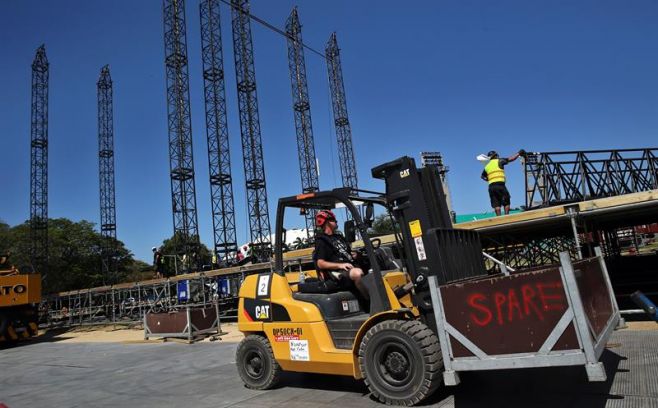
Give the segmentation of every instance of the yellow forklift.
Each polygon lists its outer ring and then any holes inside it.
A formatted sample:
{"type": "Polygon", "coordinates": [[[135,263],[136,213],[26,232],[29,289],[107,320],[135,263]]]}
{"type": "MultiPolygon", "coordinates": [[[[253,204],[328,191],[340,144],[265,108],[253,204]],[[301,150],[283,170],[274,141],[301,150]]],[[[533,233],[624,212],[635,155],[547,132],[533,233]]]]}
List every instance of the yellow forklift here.
{"type": "Polygon", "coordinates": [[[38,335],[38,308],[41,298],[41,278],[39,274],[32,273],[28,274],[20,273],[18,269],[9,265],[8,256],[0,256],[0,342],[12,342],[24,338],[32,337],[38,335]]]}
{"type": "Polygon", "coordinates": [[[590,381],[605,381],[605,372],[598,358],[619,316],[600,259],[588,260],[587,269],[578,276],[594,288],[588,293],[580,293],[568,257],[561,266],[528,272],[488,274],[483,261],[481,244],[477,232],[453,229],[437,167],[429,166],[417,169],[413,158],[403,157],[372,169],[372,176],[386,181],[386,194],[344,188],[280,198],[277,210],[273,272],[247,276],[239,291],[238,328],[245,336],[238,346],[236,354],[237,370],[246,386],[253,389],[270,389],[278,383],[282,371],[344,375],[364,380],[374,397],[385,403],[395,405],[415,405],[433,393],[442,384],[457,385],[460,371],[584,364],[590,381]],[[358,251],[356,264],[368,273],[360,280],[368,290],[369,302],[360,299],[357,291],[344,290],[321,279],[323,275],[312,269],[303,272],[303,279],[285,271],[283,262],[284,220],[287,209],[296,214],[344,207],[351,214],[343,229],[347,241],[355,242],[357,230],[364,245],[358,251]],[[376,205],[391,215],[396,232],[394,244],[384,246],[379,238],[370,239],[369,230],[374,217],[376,205]],[[597,309],[587,309],[590,303],[597,309]]]}

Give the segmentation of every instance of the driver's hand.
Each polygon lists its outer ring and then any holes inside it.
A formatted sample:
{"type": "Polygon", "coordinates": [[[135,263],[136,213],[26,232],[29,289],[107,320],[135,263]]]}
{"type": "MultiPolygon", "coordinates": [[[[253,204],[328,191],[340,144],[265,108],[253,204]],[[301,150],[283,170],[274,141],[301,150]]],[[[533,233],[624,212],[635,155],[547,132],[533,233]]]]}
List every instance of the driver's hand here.
{"type": "Polygon", "coordinates": [[[347,271],[351,270],[353,267],[353,265],[349,263],[341,263],[343,264],[339,264],[340,269],[347,271]]]}

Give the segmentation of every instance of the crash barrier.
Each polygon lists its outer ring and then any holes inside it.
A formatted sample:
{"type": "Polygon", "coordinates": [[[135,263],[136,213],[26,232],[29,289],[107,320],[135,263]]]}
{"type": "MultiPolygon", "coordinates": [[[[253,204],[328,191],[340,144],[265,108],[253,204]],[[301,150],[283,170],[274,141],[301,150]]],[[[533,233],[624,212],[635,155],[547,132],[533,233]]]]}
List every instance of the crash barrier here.
{"type": "Polygon", "coordinates": [[[605,369],[599,359],[612,332],[619,322],[620,316],[602,255],[571,263],[568,253],[560,253],[560,265],[527,271],[520,270],[507,275],[500,275],[439,286],[435,276],[429,278],[431,296],[444,365],[444,380],[446,385],[458,385],[460,372],[465,371],[579,365],[585,366],[589,381],[606,381],[605,369]]]}
{"type": "Polygon", "coordinates": [[[170,338],[181,338],[186,339],[189,343],[206,337],[210,335],[222,335],[221,320],[219,310],[219,304],[217,303],[211,306],[197,305],[187,305],[183,308],[178,309],[166,312],[150,312],[145,315],[143,320],[144,332],[144,339],[148,341],[151,337],[170,338]]]}

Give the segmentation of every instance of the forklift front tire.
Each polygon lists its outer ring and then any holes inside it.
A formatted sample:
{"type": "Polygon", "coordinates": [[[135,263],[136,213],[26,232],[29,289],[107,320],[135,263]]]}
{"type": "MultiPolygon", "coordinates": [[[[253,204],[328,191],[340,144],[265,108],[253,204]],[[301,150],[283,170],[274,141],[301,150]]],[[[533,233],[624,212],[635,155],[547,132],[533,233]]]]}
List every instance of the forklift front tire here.
{"type": "Polygon", "coordinates": [[[259,335],[248,335],[239,343],[236,354],[236,363],[238,372],[244,383],[249,388],[259,390],[265,390],[275,387],[279,381],[281,372],[281,368],[274,356],[272,348],[267,338],[259,335]]]}
{"type": "Polygon", "coordinates": [[[366,384],[374,396],[382,402],[391,405],[411,406],[420,402],[433,393],[441,383],[442,379],[441,374],[443,363],[438,339],[431,329],[419,321],[411,320],[386,320],[375,325],[365,335],[359,348],[359,365],[366,384]]]}

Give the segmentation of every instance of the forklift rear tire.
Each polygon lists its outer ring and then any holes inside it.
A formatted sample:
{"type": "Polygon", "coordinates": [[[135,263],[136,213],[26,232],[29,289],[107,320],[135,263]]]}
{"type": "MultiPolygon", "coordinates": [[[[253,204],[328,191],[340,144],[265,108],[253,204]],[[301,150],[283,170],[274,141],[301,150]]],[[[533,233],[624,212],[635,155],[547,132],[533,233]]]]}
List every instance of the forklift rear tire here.
{"type": "Polygon", "coordinates": [[[248,388],[259,390],[269,389],[277,385],[279,381],[281,372],[281,368],[274,356],[272,348],[267,338],[259,335],[248,335],[239,343],[236,354],[236,361],[238,372],[243,381],[248,388]]]}
{"type": "Polygon", "coordinates": [[[431,329],[421,322],[412,320],[388,320],[379,323],[372,327],[365,335],[359,348],[359,365],[366,384],[374,397],[387,404],[409,406],[415,405],[433,393],[441,383],[443,363],[438,339],[431,329]]]}

